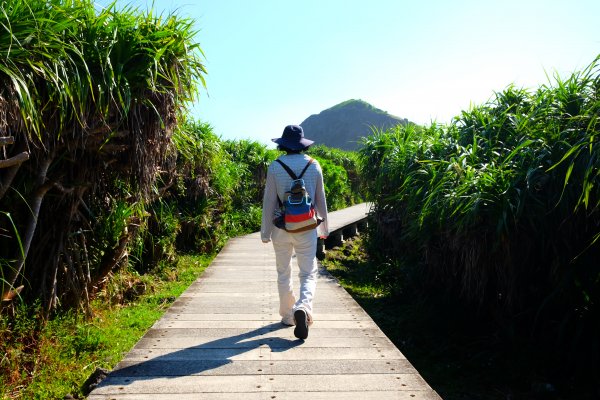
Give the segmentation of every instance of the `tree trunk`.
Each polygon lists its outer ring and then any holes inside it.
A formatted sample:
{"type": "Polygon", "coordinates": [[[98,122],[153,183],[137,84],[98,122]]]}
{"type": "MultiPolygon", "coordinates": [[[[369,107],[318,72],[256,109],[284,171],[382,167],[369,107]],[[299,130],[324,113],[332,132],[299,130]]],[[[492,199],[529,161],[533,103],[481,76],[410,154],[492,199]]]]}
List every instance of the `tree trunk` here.
{"type": "Polygon", "coordinates": [[[0,160],[0,169],[8,168],[22,163],[23,162],[28,160],[29,158],[29,153],[27,152],[22,152],[10,158],[4,160],[0,160]]]}
{"type": "Polygon", "coordinates": [[[127,246],[132,238],[138,230],[140,222],[138,217],[132,217],[122,233],[117,246],[111,253],[106,253],[100,265],[100,267],[93,280],[93,284],[99,282],[102,280],[116,267],[127,252],[127,246]]]}
{"type": "Polygon", "coordinates": [[[41,163],[36,181],[35,188],[37,188],[34,192],[30,204],[31,212],[31,216],[26,228],[26,234],[22,250],[17,260],[15,268],[11,269],[5,279],[8,285],[7,291],[14,286],[19,275],[20,274],[26,259],[32,242],[37,225],[37,221],[42,202],[45,195],[52,185],[45,183],[48,169],[54,157],[54,154],[49,154],[47,158],[41,163]]]}
{"type": "MultiPolygon", "coordinates": [[[[6,160],[0,160],[0,169],[7,169],[0,181],[0,199],[2,199],[6,193],[23,162],[29,159],[29,154],[27,151],[26,142],[22,141],[17,145],[16,151],[19,152],[17,155],[6,160]]],[[[14,137],[0,137],[0,147],[2,147],[14,143],[14,137]]]]}

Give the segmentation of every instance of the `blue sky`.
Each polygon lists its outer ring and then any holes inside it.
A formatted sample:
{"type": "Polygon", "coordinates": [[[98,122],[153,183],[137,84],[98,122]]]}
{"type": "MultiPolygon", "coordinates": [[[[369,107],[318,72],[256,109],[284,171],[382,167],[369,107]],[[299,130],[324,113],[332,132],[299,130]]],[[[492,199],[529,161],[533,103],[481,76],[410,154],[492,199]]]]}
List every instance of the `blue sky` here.
{"type": "Polygon", "coordinates": [[[306,0],[300,1],[278,0],[137,0],[123,3],[169,12],[193,19],[198,32],[196,39],[206,55],[207,86],[192,109],[194,117],[211,124],[217,134],[227,139],[250,139],[265,143],[280,135],[285,125],[300,123],[309,116],[348,99],[362,99],[390,113],[421,124],[428,124],[432,121],[446,123],[472,104],[481,104],[510,84],[533,89],[550,82],[555,74],[564,76],[584,68],[600,53],[600,0],[453,0],[362,0],[306,0]]]}

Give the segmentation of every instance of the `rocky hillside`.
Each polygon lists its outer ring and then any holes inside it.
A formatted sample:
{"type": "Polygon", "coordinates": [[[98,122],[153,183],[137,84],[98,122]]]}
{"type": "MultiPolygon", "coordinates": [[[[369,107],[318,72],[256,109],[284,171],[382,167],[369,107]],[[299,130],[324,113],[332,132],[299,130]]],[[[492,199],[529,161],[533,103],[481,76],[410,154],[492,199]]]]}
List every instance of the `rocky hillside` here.
{"type": "Polygon", "coordinates": [[[372,131],[372,126],[380,129],[408,123],[407,119],[397,117],[377,108],[362,100],[349,100],[309,117],[301,123],[306,137],[320,144],[346,150],[357,150],[360,144],[360,138],[370,135],[372,131]]]}

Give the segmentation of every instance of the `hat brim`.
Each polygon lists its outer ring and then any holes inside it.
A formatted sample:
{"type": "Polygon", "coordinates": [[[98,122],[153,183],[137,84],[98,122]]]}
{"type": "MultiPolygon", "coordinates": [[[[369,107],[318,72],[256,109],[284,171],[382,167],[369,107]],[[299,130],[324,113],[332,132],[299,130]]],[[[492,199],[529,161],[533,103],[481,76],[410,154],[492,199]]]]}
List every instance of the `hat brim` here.
{"type": "Polygon", "coordinates": [[[299,141],[292,141],[285,138],[279,137],[281,138],[275,138],[271,140],[277,144],[292,150],[302,150],[308,147],[315,142],[313,141],[302,137],[299,141]]]}

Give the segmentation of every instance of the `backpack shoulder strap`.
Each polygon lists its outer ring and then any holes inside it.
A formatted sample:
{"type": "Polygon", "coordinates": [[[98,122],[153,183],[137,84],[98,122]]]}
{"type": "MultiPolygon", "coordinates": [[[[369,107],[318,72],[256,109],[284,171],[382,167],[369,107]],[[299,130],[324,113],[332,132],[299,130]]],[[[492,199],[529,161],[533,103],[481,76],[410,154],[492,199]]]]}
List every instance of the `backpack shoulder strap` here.
{"type": "Polygon", "coordinates": [[[306,171],[313,162],[314,160],[311,158],[309,158],[309,160],[307,164],[304,168],[301,173],[298,177],[297,179],[303,178],[302,177],[306,171]]]}
{"type": "MultiPolygon", "coordinates": [[[[293,171],[284,163],[279,159],[274,160],[279,163],[286,171],[293,180],[299,179],[293,171]]],[[[302,174],[301,175],[302,177],[302,174]]]]}

